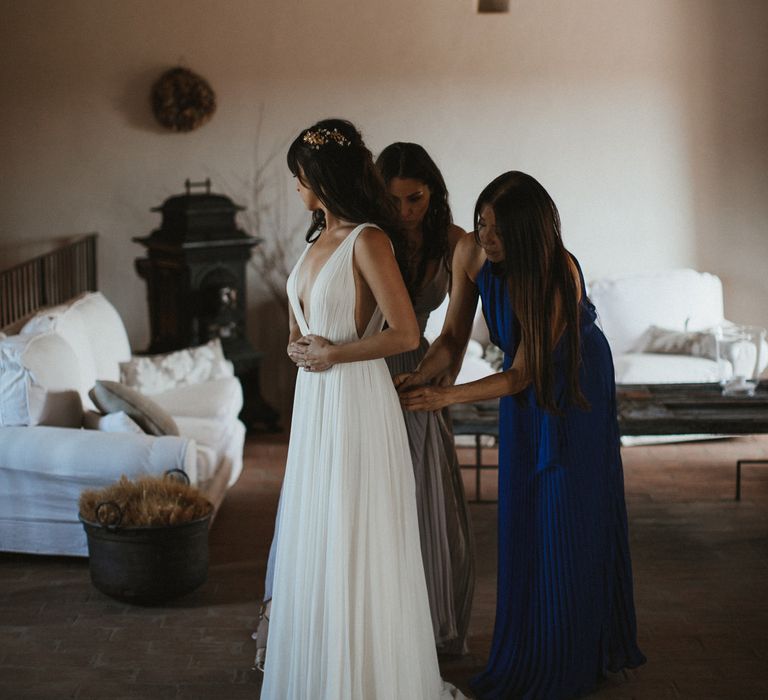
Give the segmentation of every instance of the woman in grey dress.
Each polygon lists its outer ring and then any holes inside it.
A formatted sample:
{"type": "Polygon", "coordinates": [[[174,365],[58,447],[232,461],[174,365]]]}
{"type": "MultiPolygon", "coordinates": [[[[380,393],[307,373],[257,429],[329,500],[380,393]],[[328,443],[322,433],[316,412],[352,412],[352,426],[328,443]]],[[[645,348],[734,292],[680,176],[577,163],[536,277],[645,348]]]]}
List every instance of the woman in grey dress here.
{"type": "MultiPolygon", "coordinates": [[[[460,654],[466,650],[466,637],[474,587],[474,545],[462,480],[447,412],[406,412],[404,414],[416,481],[418,514],[422,553],[436,644],[439,652],[446,654],[460,654]]],[[[397,142],[384,149],[375,163],[398,205],[408,248],[409,288],[422,335],[419,349],[386,358],[392,376],[414,370],[427,352],[429,344],[423,334],[429,314],[443,302],[450,286],[450,263],[455,245],[466,231],[453,224],[445,183],[439,169],[423,147],[417,144],[397,142]]],[[[447,384],[453,383],[460,364],[460,363],[439,380],[447,384]]]]}
{"type": "MultiPolygon", "coordinates": [[[[420,539],[435,641],[440,654],[463,654],[466,650],[466,638],[474,588],[474,544],[460,470],[447,412],[408,412],[404,413],[415,477],[420,539]]],[[[386,358],[392,376],[413,371],[427,352],[429,344],[423,334],[429,314],[442,303],[450,286],[450,262],[456,243],[467,232],[453,224],[444,178],[424,148],[416,144],[399,142],[389,145],[379,156],[376,163],[389,192],[399,205],[401,222],[408,246],[408,286],[422,334],[420,345],[416,350],[386,358]]],[[[276,528],[270,551],[265,581],[265,594],[257,631],[253,634],[257,647],[255,667],[262,670],[266,653],[274,567],[279,535],[276,528]]],[[[461,362],[459,357],[456,366],[435,382],[453,384],[461,362]]]]}

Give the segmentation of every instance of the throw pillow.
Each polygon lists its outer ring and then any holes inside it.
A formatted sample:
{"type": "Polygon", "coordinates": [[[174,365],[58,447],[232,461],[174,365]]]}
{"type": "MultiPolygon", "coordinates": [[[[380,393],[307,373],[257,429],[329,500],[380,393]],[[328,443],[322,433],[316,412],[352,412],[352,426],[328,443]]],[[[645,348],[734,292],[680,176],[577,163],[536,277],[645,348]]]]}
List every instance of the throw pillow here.
{"type": "Polygon", "coordinates": [[[686,355],[716,360],[717,356],[716,342],[714,333],[710,331],[687,332],[661,328],[656,326],[650,326],[643,334],[634,348],[633,352],[657,353],[664,354],[686,355]]]}
{"type": "Polygon", "coordinates": [[[123,411],[141,427],[144,432],[154,435],[168,435],[179,436],[179,430],[172,416],[168,413],[155,402],[131,388],[115,382],[100,379],[91,390],[89,394],[96,406],[104,413],[108,414],[123,411]]]}
{"type": "Polygon", "coordinates": [[[90,342],[81,318],[66,304],[45,309],[40,311],[26,323],[20,331],[20,335],[37,335],[43,333],[55,333],[63,337],[75,352],[80,366],[80,374],[81,384],[79,388],[84,406],[89,409],[93,408],[88,397],[88,391],[93,385],[97,377],[95,361],[90,342]]]}
{"type": "Polygon", "coordinates": [[[80,364],[72,348],[64,338],[55,333],[44,333],[36,335],[23,335],[10,336],[0,341],[0,426],[14,426],[45,425],[57,427],[79,427],[82,414],[80,364]]]}
{"type": "Polygon", "coordinates": [[[183,386],[196,384],[233,375],[231,363],[224,357],[221,341],[217,338],[203,345],[164,354],[133,357],[130,361],[120,363],[121,382],[145,395],[153,395],[183,386]]]}
{"type": "Polygon", "coordinates": [[[99,430],[103,432],[111,432],[132,433],[144,435],[145,434],[141,427],[123,411],[105,415],[92,411],[85,411],[83,418],[83,427],[90,430],[99,430]]]}

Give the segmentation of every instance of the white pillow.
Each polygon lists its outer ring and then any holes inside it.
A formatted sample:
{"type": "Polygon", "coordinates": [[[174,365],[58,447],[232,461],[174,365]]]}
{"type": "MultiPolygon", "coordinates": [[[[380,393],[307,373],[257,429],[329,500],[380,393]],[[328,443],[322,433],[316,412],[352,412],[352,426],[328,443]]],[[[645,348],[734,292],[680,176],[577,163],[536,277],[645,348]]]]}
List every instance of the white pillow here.
{"type": "Polygon", "coordinates": [[[83,425],[86,429],[99,430],[103,432],[115,432],[145,434],[141,427],[129,416],[124,411],[120,411],[104,415],[91,411],[87,411],[83,418],[83,425]]]}
{"type": "Polygon", "coordinates": [[[21,328],[20,335],[24,336],[48,333],[55,333],[62,337],[70,346],[78,359],[80,368],[80,385],[78,389],[84,406],[89,409],[95,408],[88,396],[88,392],[97,379],[95,361],[90,339],[80,315],[71,306],[61,305],[40,311],[21,328]]]}
{"type": "Polygon", "coordinates": [[[146,356],[134,356],[129,362],[120,362],[121,382],[145,395],[154,395],[180,387],[197,384],[208,381],[233,376],[232,364],[225,359],[220,340],[217,338],[204,345],[188,348],[170,353],[146,356]]]}
{"type": "Polygon", "coordinates": [[[0,341],[0,426],[50,425],[60,427],[80,427],[82,415],[80,363],[72,348],[63,337],[55,333],[10,336],[0,341]]]}

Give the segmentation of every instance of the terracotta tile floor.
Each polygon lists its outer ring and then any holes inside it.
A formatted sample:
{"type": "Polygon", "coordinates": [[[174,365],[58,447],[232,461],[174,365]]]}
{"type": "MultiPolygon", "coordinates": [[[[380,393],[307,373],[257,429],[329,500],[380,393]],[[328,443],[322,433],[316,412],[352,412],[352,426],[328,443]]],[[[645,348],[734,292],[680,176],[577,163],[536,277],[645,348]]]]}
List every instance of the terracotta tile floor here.
{"type": "MultiPolygon", "coordinates": [[[[200,590],[166,607],[134,607],[111,600],[91,587],[86,560],[0,554],[0,698],[78,699],[163,698],[233,700],[258,697],[259,676],[250,670],[254,648],[249,636],[255,624],[286,447],[284,439],[255,438],[248,441],[246,471],[226,499],[210,534],[211,564],[207,583],[200,590]]],[[[768,698],[768,466],[745,466],[742,502],[733,501],[735,459],[768,457],[768,436],[623,449],[641,645],[649,661],[642,669],[607,680],[594,697],[606,699],[721,698],[768,698]]],[[[473,505],[472,512],[478,545],[478,576],[470,635],[471,654],[459,661],[442,663],[443,675],[465,689],[467,680],[481,668],[489,647],[495,603],[495,505],[473,505]]],[[[487,473],[485,496],[492,495],[494,473],[487,473]]],[[[472,462],[472,450],[461,449],[462,462],[472,462]]],[[[489,464],[496,458],[493,449],[484,451],[489,464]]]]}

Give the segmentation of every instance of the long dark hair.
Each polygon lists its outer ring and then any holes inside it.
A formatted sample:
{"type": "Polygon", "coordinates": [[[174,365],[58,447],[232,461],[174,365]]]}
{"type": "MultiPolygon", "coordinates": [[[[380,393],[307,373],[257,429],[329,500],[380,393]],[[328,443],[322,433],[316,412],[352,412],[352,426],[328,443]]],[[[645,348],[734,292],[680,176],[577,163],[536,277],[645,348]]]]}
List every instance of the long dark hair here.
{"type": "Polygon", "coordinates": [[[504,262],[499,266],[507,281],[511,303],[521,327],[521,339],[539,405],[557,414],[561,411],[555,393],[555,378],[553,356],[552,313],[558,299],[566,325],[563,341],[566,345],[566,400],[584,408],[588,406],[579,384],[580,344],[578,293],[569,262],[570,255],[563,245],[559,213],[553,200],[537,180],[522,172],[510,171],[494,179],[479,195],[475,209],[475,226],[476,230],[482,207],[490,206],[494,211],[498,233],[504,248],[504,262]]]}
{"type": "Polygon", "coordinates": [[[415,280],[423,280],[428,262],[432,260],[442,260],[446,268],[450,270],[450,251],[448,231],[453,221],[448,199],[447,189],[442,173],[424,148],[419,144],[404,142],[395,142],[386,147],[379,155],[376,161],[376,166],[388,186],[394,177],[418,180],[428,186],[430,193],[430,202],[422,223],[423,244],[421,256],[415,272],[415,280]]]}
{"type": "MultiPolygon", "coordinates": [[[[364,143],[361,134],[353,124],[343,119],[325,119],[302,131],[290,145],[287,155],[287,164],[292,174],[300,179],[336,217],[354,223],[374,223],[386,232],[392,241],[399,267],[405,279],[407,272],[406,249],[397,209],[388,194],[383,180],[374,165],[371,152],[364,143]]],[[[306,234],[306,242],[314,242],[326,225],[324,212],[318,209],[312,212],[312,218],[306,234]]]]}

